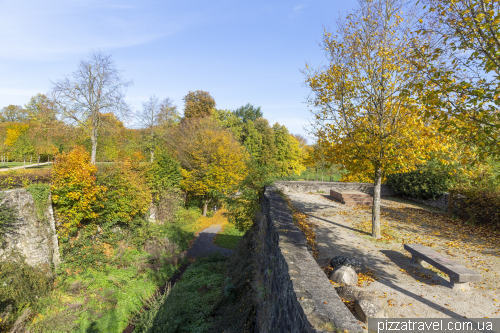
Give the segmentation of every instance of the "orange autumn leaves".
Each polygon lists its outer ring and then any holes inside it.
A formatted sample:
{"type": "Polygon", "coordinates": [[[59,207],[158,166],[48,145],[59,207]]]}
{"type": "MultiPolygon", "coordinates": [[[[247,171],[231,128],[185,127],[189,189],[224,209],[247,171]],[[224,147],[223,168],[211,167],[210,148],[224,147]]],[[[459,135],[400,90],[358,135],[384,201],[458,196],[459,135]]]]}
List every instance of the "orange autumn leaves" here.
{"type": "Polygon", "coordinates": [[[59,155],[53,168],[52,178],[53,182],[51,189],[53,202],[60,224],[58,231],[59,236],[63,241],[68,239],[68,235],[75,233],[82,224],[87,224],[97,230],[97,219],[116,220],[128,223],[138,214],[144,214],[147,210],[151,201],[151,194],[146,185],[138,176],[137,169],[129,160],[109,169],[104,176],[105,185],[99,182],[97,178],[97,166],[90,164],[90,157],[83,147],[77,146],[69,153],[59,155]]]}

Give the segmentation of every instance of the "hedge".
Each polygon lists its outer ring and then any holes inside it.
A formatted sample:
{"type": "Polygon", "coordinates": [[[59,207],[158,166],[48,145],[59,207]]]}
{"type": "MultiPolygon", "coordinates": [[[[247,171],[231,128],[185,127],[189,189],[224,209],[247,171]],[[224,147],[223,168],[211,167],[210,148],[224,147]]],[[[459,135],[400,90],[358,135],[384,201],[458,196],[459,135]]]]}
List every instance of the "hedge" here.
{"type": "Polygon", "coordinates": [[[489,225],[499,227],[500,225],[500,190],[495,190],[480,188],[455,188],[450,191],[449,208],[450,213],[462,219],[475,224],[489,225]]]}

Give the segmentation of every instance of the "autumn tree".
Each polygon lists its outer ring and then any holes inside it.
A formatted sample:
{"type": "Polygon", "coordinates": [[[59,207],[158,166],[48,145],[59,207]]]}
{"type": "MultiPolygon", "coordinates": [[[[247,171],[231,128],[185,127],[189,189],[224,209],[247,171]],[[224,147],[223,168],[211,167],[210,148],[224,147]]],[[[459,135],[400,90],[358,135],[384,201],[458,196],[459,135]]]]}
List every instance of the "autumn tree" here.
{"type": "Polygon", "coordinates": [[[121,116],[127,115],[129,108],[124,99],[124,90],[132,84],[123,80],[120,72],[116,68],[110,56],[99,51],[91,53],[88,60],[81,60],[78,70],[61,80],[53,83],[52,95],[51,98],[54,102],[61,116],[77,124],[83,128],[90,137],[92,146],[91,157],[91,163],[96,164],[97,145],[100,129],[102,125],[102,114],[111,112],[121,116]]]}
{"type": "Polygon", "coordinates": [[[150,97],[148,102],[142,104],[142,111],[137,114],[142,125],[147,132],[147,136],[146,145],[151,157],[149,161],[153,162],[154,158],[154,153],[157,146],[161,130],[165,130],[169,126],[173,125],[178,117],[177,108],[168,97],[162,102],[154,95],[150,97]]]}
{"type": "Polygon", "coordinates": [[[45,94],[37,94],[31,98],[29,103],[25,105],[25,109],[28,115],[31,124],[28,136],[30,136],[37,154],[37,162],[40,163],[41,154],[48,155],[55,152],[54,139],[60,133],[65,124],[62,122],[57,120],[56,113],[57,112],[54,103],[45,94]]]}
{"type": "Polygon", "coordinates": [[[415,74],[413,63],[409,60],[412,56],[411,45],[416,42],[409,34],[411,17],[402,18],[400,12],[409,9],[402,6],[403,1],[395,0],[364,0],[359,2],[360,8],[345,19],[338,22],[338,36],[326,31],[323,42],[329,65],[317,70],[306,70],[306,84],[311,88],[312,92],[309,102],[317,108],[314,112],[316,120],[316,132],[319,142],[331,146],[334,153],[331,157],[331,162],[341,165],[353,173],[361,172],[372,175],[374,187],[372,219],[372,237],[381,238],[380,221],[380,203],[381,181],[384,174],[412,168],[418,163],[428,158],[428,154],[439,147],[435,139],[436,132],[434,127],[422,117],[422,110],[415,98],[416,93],[414,83],[418,78],[415,74]]]}
{"type": "Polygon", "coordinates": [[[481,158],[491,155],[498,156],[500,152],[500,114],[498,110],[500,106],[500,38],[498,32],[500,28],[500,2],[495,0],[426,0],[421,2],[427,6],[428,12],[422,21],[418,31],[428,40],[425,44],[414,49],[420,63],[418,70],[425,75],[419,87],[423,91],[422,99],[427,109],[427,117],[441,119],[441,130],[450,135],[454,135],[470,145],[475,146],[481,158]]]}
{"type": "Polygon", "coordinates": [[[211,115],[216,105],[215,101],[212,96],[208,92],[199,90],[192,92],[191,90],[183,99],[184,103],[184,118],[199,118],[206,117],[211,115]]]}
{"type": "Polygon", "coordinates": [[[10,105],[6,107],[5,107],[0,110],[0,121],[3,122],[25,122],[29,120],[29,115],[26,109],[25,110],[22,106],[16,105],[10,105]]]}
{"type": "Polygon", "coordinates": [[[246,176],[246,167],[245,162],[247,156],[245,151],[234,138],[231,132],[220,127],[212,118],[189,119],[184,121],[178,129],[175,136],[170,143],[176,151],[182,167],[181,171],[183,179],[180,184],[190,194],[201,197],[203,201],[203,215],[206,216],[208,205],[218,197],[228,195],[230,190],[246,176]]]}
{"type": "Polygon", "coordinates": [[[273,127],[274,140],[276,148],[276,157],[275,155],[277,170],[277,175],[280,177],[288,177],[293,174],[300,175],[305,170],[305,166],[301,162],[301,152],[298,141],[293,136],[289,134],[288,129],[283,125],[276,123],[273,127]]]}

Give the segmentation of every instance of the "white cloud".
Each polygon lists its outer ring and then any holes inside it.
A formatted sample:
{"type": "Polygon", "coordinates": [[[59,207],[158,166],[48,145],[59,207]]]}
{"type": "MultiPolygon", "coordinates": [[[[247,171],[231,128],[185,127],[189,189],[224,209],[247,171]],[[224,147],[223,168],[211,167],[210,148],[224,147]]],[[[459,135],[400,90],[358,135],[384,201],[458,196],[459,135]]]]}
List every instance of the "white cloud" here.
{"type": "Polygon", "coordinates": [[[293,7],[294,12],[295,11],[298,11],[304,8],[305,7],[307,6],[302,4],[301,5],[297,5],[293,7]]]}
{"type": "Polygon", "coordinates": [[[134,6],[135,2],[127,1],[118,2],[110,0],[99,2],[94,0],[88,1],[58,1],[54,0],[38,1],[4,1],[0,13],[0,57],[6,59],[52,60],[68,54],[85,53],[92,49],[102,48],[106,49],[127,47],[144,44],[178,32],[194,22],[194,18],[181,15],[174,17],[169,17],[152,3],[143,2],[143,7],[134,6]]]}

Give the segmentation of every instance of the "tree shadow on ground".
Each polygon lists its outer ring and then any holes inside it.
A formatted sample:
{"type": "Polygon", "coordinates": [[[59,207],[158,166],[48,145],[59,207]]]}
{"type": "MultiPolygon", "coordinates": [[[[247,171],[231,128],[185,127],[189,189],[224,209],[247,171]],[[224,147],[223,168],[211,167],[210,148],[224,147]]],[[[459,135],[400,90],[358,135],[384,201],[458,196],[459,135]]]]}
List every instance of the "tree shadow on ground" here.
{"type": "Polygon", "coordinates": [[[430,286],[437,285],[441,285],[451,287],[451,283],[447,280],[435,272],[431,270],[426,268],[419,264],[412,264],[411,259],[401,254],[400,252],[392,250],[379,250],[383,254],[407,274],[414,279],[416,283],[426,284],[430,286]]]}

